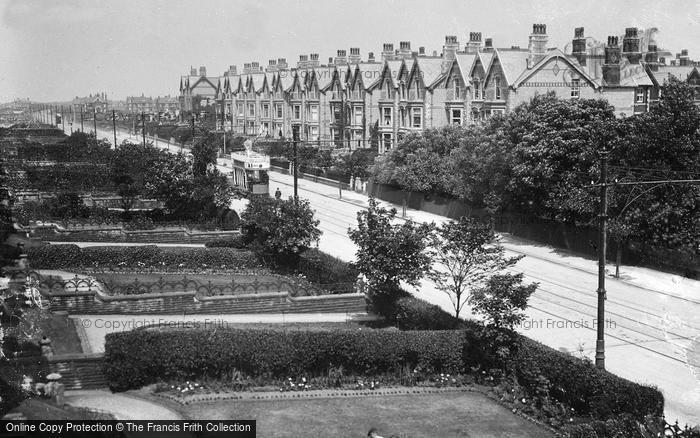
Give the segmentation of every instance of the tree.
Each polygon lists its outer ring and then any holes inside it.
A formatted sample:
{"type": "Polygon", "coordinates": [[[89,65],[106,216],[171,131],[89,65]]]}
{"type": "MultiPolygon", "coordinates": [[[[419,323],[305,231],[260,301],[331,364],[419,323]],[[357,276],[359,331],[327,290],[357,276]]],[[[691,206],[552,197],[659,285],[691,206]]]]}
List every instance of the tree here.
{"type": "Polygon", "coordinates": [[[206,174],[208,170],[216,167],[218,151],[219,151],[221,143],[218,138],[217,135],[211,132],[206,132],[203,136],[196,139],[191,151],[193,158],[192,166],[194,176],[200,176],[206,174]]]}
{"type": "Polygon", "coordinates": [[[527,307],[528,299],[535,291],[538,285],[534,283],[526,285],[522,283],[523,273],[518,274],[496,274],[489,278],[483,286],[474,290],[469,301],[475,313],[483,316],[486,324],[498,329],[512,329],[525,318],[523,312],[527,307]]]}
{"type": "Polygon", "coordinates": [[[314,213],[307,200],[295,200],[291,198],[283,201],[265,196],[253,196],[241,217],[241,227],[245,239],[252,243],[262,257],[280,265],[294,266],[298,263],[300,255],[318,241],[321,233],[318,227],[320,222],[314,218],[314,213]]]}
{"type": "Polygon", "coordinates": [[[415,286],[429,268],[431,260],[426,251],[426,247],[432,224],[415,224],[411,220],[395,225],[396,209],[389,210],[379,206],[375,198],[370,198],[368,208],[357,213],[358,228],[348,230],[349,237],[358,247],[356,254],[356,266],[369,282],[370,299],[377,310],[386,315],[397,298],[401,295],[400,282],[405,282],[415,286]]]}
{"type": "Polygon", "coordinates": [[[354,186],[356,179],[365,180],[371,175],[371,167],[373,164],[377,155],[376,151],[369,149],[357,149],[349,153],[342,155],[339,159],[339,167],[342,172],[350,176],[351,181],[351,186],[354,186]]]}
{"type": "Polygon", "coordinates": [[[10,233],[14,230],[11,207],[12,209],[12,201],[10,185],[10,179],[6,171],[5,160],[0,158],[0,244],[2,244],[10,233]]]}
{"type": "Polygon", "coordinates": [[[504,248],[498,243],[492,227],[488,224],[481,223],[474,219],[461,216],[459,220],[447,222],[437,227],[431,237],[430,256],[434,263],[427,275],[435,282],[438,289],[448,294],[455,310],[455,318],[459,319],[460,312],[469,301],[472,293],[486,284],[491,277],[508,267],[513,265],[523,257],[506,257],[504,248]]]}

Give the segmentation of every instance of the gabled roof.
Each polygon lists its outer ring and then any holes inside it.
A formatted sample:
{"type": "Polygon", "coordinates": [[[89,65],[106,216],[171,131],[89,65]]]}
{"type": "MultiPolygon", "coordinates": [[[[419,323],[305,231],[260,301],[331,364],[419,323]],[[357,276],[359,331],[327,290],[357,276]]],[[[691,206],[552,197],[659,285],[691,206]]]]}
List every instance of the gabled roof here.
{"type": "Polygon", "coordinates": [[[442,58],[423,57],[419,57],[415,59],[414,65],[411,71],[414,72],[419,70],[425,87],[430,88],[435,88],[445,76],[442,70],[442,65],[443,61],[442,58]]]}
{"type": "Polygon", "coordinates": [[[377,83],[380,80],[384,66],[382,63],[361,63],[356,65],[356,69],[355,74],[357,78],[361,81],[365,89],[367,90],[377,83]]]}
{"type": "Polygon", "coordinates": [[[487,76],[491,75],[491,70],[496,59],[498,59],[506,82],[508,86],[512,86],[520,75],[527,69],[527,60],[529,55],[529,51],[522,49],[495,49],[495,53],[487,70],[487,76]]]}
{"type": "Polygon", "coordinates": [[[478,52],[473,53],[458,53],[455,58],[453,65],[450,69],[454,68],[454,64],[456,63],[461,73],[463,80],[465,84],[469,84],[471,80],[471,74],[475,64],[478,58],[478,52]]]}
{"type": "Polygon", "coordinates": [[[250,86],[252,86],[252,90],[257,93],[261,91],[264,84],[265,77],[264,73],[259,73],[255,72],[257,73],[253,73],[249,74],[250,86]]]}
{"type": "Polygon", "coordinates": [[[663,83],[672,77],[682,81],[687,81],[694,71],[698,72],[697,66],[667,66],[659,66],[657,71],[649,70],[651,78],[657,86],[663,85],[663,83]]]}
{"type": "Polygon", "coordinates": [[[281,87],[282,91],[288,91],[292,86],[294,82],[294,79],[296,75],[296,71],[293,69],[289,69],[287,70],[283,70],[279,72],[278,86],[281,87]]]}
{"type": "Polygon", "coordinates": [[[404,68],[406,64],[405,64],[404,60],[391,60],[385,61],[394,87],[398,87],[398,76],[402,73],[404,68]]]}
{"type": "Polygon", "coordinates": [[[508,84],[515,88],[519,87],[522,83],[526,81],[552,60],[561,61],[577,72],[582,77],[587,81],[595,88],[600,88],[601,84],[596,81],[592,76],[575,61],[575,58],[568,56],[558,49],[553,49],[548,51],[545,57],[538,62],[530,69],[526,68],[512,84],[508,84]]]}
{"type": "Polygon", "coordinates": [[[652,80],[649,76],[645,68],[639,64],[631,64],[626,62],[621,66],[620,75],[620,82],[619,86],[624,87],[653,86],[654,84],[652,80]]]}
{"type": "Polygon", "coordinates": [[[324,92],[332,88],[336,84],[338,84],[341,90],[345,90],[345,83],[344,78],[345,72],[333,67],[327,74],[329,77],[329,82],[322,88],[319,90],[324,92]]]}
{"type": "Polygon", "coordinates": [[[203,76],[199,77],[195,77],[198,79],[194,81],[193,82],[190,76],[190,84],[189,88],[192,89],[194,88],[201,83],[205,83],[209,85],[212,89],[216,90],[218,81],[218,77],[207,77],[203,76]]]}
{"type": "MultiPolygon", "coordinates": [[[[478,57],[481,62],[482,65],[486,75],[487,73],[488,75],[488,69],[490,65],[494,55],[494,51],[489,51],[487,52],[480,52],[478,53],[478,57]]],[[[476,67],[476,60],[473,65],[472,68],[476,67]]],[[[470,77],[473,72],[474,71],[470,71],[470,77]]]]}
{"type": "Polygon", "coordinates": [[[330,84],[334,76],[336,69],[333,65],[328,67],[318,67],[314,69],[314,77],[318,85],[319,91],[324,91],[330,84]]]}

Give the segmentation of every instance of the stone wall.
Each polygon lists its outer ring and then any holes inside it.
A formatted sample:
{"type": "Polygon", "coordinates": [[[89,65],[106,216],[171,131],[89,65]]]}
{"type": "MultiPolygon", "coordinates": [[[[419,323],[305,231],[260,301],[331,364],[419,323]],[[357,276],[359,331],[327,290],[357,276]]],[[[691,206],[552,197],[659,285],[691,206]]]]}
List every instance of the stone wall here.
{"type": "Polygon", "coordinates": [[[212,296],[208,297],[196,296],[196,292],[184,292],[114,296],[103,296],[94,291],[80,291],[74,292],[52,293],[50,299],[52,311],[65,311],[72,314],[225,314],[292,313],[366,313],[366,303],[364,295],[355,293],[294,298],[287,292],[212,296]]]}

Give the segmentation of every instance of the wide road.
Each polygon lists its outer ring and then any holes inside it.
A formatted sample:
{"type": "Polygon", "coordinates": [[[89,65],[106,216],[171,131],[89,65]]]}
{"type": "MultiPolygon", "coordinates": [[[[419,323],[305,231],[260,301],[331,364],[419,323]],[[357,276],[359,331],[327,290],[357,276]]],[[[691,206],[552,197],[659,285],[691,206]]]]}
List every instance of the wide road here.
{"type": "MultiPolygon", "coordinates": [[[[634,381],[657,386],[664,394],[666,401],[665,413],[668,420],[700,425],[700,282],[691,283],[692,294],[658,290],[650,277],[649,283],[635,284],[610,278],[607,282],[606,319],[606,368],[613,373],[634,381]]],[[[506,238],[506,248],[514,254],[527,254],[513,270],[525,273],[526,279],[540,283],[537,292],[531,297],[526,319],[519,329],[521,333],[555,348],[592,360],[595,355],[597,290],[597,276],[594,270],[581,268],[585,263],[552,250],[506,238]]],[[[356,213],[367,207],[367,197],[353,192],[343,192],[342,200],[336,188],[299,179],[299,196],[310,201],[323,232],[319,244],[321,250],[347,261],[354,261],[356,247],[347,235],[348,228],[356,226],[356,213]]],[[[446,294],[436,289],[430,281],[423,281],[413,294],[452,312],[451,302],[446,294]]],[[[278,173],[270,173],[270,193],[279,187],[285,197],[293,194],[292,177],[278,173]]],[[[428,213],[411,210],[407,214],[412,220],[439,223],[446,218],[428,213]]],[[[118,143],[126,139],[141,141],[141,137],[117,132],[118,143]]],[[[113,140],[112,132],[98,129],[98,137],[113,140]]],[[[230,162],[219,160],[221,171],[230,170],[230,162]]],[[[170,151],[179,151],[178,147],[170,145],[170,151]]],[[[166,143],[158,141],[158,146],[166,148],[166,143]]],[[[669,278],[667,274],[658,273],[658,277],[669,278]]],[[[465,309],[465,317],[469,317],[469,309],[465,309]]]]}
{"type": "MultiPolygon", "coordinates": [[[[614,373],[634,381],[659,386],[666,398],[666,418],[694,424],[700,424],[700,297],[697,293],[689,296],[663,292],[608,278],[607,284],[608,298],[606,302],[606,368],[614,373]]],[[[505,238],[505,245],[512,254],[529,254],[515,266],[514,271],[523,272],[528,280],[540,283],[537,292],[531,297],[526,320],[520,327],[520,332],[551,347],[593,360],[595,356],[597,290],[597,276],[593,270],[586,270],[551,251],[545,258],[533,246],[505,238]]],[[[299,179],[299,196],[309,200],[316,213],[323,234],[319,243],[319,249],[347,261],[354,260],[355,246],[347,235],[348,228],[356,226],[356,214],[367,206],[367,197],[354,193],[343,192],[342,199],[337,188],[299,179]]],[[[448,311],[453,311],[449,297],[425,279],[412,293],[440,306],[448,311]]],[[[270,193],[279,187],[285,197],[293,194],[292,177],[272,172],[270,180],[270,193]]],[[[446,218],[428,213],[410,210],[407,214],[413,221],[441,223],[446,218]]]]}

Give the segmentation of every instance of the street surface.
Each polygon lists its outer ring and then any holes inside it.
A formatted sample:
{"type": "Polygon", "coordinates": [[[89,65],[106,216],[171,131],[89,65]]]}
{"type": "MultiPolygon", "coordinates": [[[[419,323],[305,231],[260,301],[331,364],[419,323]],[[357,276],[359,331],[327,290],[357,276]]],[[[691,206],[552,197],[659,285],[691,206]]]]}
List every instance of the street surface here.
{"type": "MultiPolygon", "coordinates": [[[[665,414],[669,422],[700,424],[700,282],[645,268],[623,267],[621,280],[607,277],[606,324],[606,369],[629,380],[657,386],[666,398],[665,414]]],[[[513,270],[525,273],[527,280],[540,283],[537,292],[531,297],[526,319],[518,330],[522,333],[551,347],[594,360],[596,335],[597,281],[596,262],[572,255],[568,255],[549,247],[504,236],[503,243],[510,253],[527,255],[513,270]]],[[[354,261],[355,247],[347,234],[348,228],[356,226],[356,214],[367,206],[367,197],[358,193],[343,191],[341,200],[338,188],[299,179],[299,196],[310,201],[323,232],[319,244],[321,250],[346,261],[354,261]]],[[[451,312],[452,306],[448,296],[429,281],[424,281],[412,293],[451,312]]],[[[271,194],[279,187],[284,197],[293,196],[292,176],[271,172],[269,186],[271,194]]],[[[409,209],[407,215],[410,220],[439,223],[447,218],[409,209]]],[[[142,138],[117,131],[118,142],[128,139],[139,143],[142,138]]],[[[113,132],[98,130],[98,137],[113,141],[113,132]]],[[[230,171],[230,161],[219,159],[220,171],[230,171]]],[[[177,152],[179,147],[159,141],[157,146],[177,152]]],[[[469,308],[464,308],[463,317],[469,317],[469,308]]]]}

